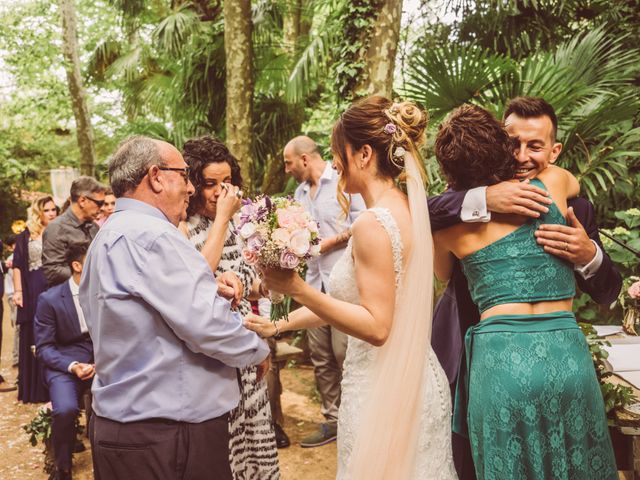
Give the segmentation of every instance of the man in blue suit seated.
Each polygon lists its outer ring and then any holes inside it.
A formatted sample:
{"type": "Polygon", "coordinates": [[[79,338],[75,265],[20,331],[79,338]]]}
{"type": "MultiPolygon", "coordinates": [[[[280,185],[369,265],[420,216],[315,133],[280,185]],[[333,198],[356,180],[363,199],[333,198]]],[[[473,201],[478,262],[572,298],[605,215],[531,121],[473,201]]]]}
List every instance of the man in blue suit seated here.
{"type": "Polygon", "coordinates": [[[52,436],[55,457],[56,479],[71,479],[72,453],[76,438],[75,421],[79,411],[79,403],[82,395],[91,384],[91,380],[95,373],[93,362],[93,348],[84,317],[78,301],[78,290],[84,261],[89,243],[78,243],[70,247],[67,256],[67,260],[72,272],[72,278],[51,288],[39,296],[34,325],[34,333],[38,358],[43,363],[45,380],[48,386],[53,407],[52,436]]]}

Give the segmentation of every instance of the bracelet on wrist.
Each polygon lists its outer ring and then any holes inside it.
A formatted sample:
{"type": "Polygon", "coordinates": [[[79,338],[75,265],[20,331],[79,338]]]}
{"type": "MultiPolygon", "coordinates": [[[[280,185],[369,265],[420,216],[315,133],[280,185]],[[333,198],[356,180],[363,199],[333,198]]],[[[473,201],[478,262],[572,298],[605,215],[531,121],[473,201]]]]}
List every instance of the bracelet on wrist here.
{"type": "Polygon", "coordinates": [[[277,319],[274,323],[274,325],[276,332],[274,336],[276,336],[276,337],[280,335],[280,333],[279,328],[277,322],[278,322],[277,319]]]}

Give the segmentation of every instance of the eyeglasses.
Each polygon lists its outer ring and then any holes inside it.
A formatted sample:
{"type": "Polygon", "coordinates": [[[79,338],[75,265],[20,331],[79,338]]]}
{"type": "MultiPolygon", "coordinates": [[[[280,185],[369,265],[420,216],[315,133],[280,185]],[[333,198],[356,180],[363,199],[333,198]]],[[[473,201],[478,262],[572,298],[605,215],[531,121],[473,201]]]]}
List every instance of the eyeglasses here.
{"type": "Polygon", "coordinates": [[[158,167],[159,170],[168,171],[175,171],[180,172],[185,182],[185,184],[188,183],[189,179],[190,168],[188,166],[183,168],[171,167],[158,167]]]}
{"type": "Polygon", "coordinates": [[[93,202],[100,208],[104,205],[105,201],[103,200],[98,200],[88,196],[86,196],[84,197],[93,202]]]}

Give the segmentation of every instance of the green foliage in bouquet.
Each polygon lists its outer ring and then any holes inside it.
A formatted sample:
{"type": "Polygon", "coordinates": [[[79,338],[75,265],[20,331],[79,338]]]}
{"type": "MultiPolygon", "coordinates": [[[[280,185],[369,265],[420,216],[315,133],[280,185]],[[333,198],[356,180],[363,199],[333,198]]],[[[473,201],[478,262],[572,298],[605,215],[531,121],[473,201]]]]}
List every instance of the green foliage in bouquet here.
{"type": "Polygon", "coordinates": [[[632,387],[612,384],[605,380],[613,374],[606,370],[605,360],[609,354],[603,347],[611,344],[602,337],[598,336],[594,328],[591,324],[583,323],[578,323],[581,329],[586,338],[599,382],[605,405],[605,411],[610,416],[614,410],[622,408],[639,400],[634,396],[632,387]]]}

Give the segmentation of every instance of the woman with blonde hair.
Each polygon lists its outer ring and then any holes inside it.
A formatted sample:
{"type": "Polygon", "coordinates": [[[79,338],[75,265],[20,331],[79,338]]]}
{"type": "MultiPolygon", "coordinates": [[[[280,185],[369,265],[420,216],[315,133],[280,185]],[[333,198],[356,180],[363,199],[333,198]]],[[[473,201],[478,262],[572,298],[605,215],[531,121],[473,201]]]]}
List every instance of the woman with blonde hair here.
{"type": "Polygon", "coordinates": [[[13,301],[17,308],[17,324],[20,325],[19,337],[18,399],[26,403],[48,402],[49,396],[44,381],[42,368],[32,349],[34,342],[33,325],[38,296],[47,288],[47,282],[42,269],[42,235],[47,226],[58,215],[58,210],[51,196],[42,196],[33,201],[28,210],[27,228],[17,236],[13,264],[13,276],[14,288],[13,301]]]}
{"type": "Polygon", "coordinates": [[[327,323],[350,335],[343,370],[342,394],[338,424],[338,479],[456,479],[452,460],[450,415],[451,401],[447,379],[430,345],[433,291],[433,257],[429,218],[423,181],[424,172],[417,150],[424,141],[427,115],[411,102],[394,103],[383,97],[373,96],[352,105],[335,124],[332,136],[333,165],[341,176],[339,188],[349,194],[361,193],[367,208],[351,226],[352,236],[342,257],[335,265],[330,277],[329,296],[311,288],[293,271],[264,269],[264,278],[268,288],[291,296],[304,307],[291,313],[288,322],[281,320],[274,323],[256,316],[248,316],[245,324],[265,337],[283,331],[319,326],[327,323]],[[396,185],[399,178],[406,182],[407,195],[396,185]]]}

